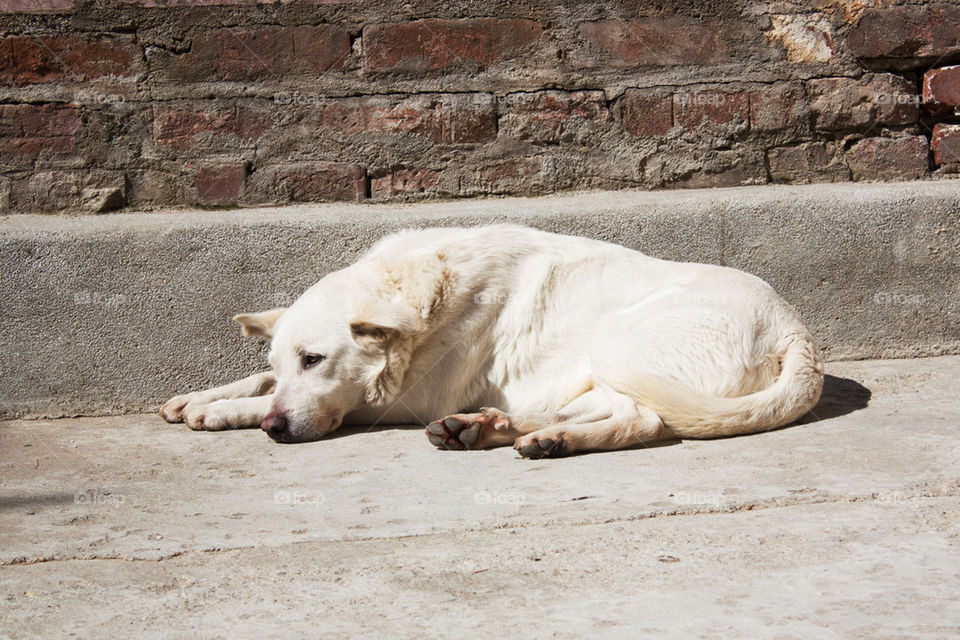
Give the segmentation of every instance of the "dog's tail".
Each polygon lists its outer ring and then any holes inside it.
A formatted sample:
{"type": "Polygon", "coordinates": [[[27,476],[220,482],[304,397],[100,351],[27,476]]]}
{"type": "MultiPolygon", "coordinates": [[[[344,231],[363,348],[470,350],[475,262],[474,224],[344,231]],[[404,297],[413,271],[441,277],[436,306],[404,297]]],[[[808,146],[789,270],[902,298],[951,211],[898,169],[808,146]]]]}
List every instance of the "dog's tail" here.
{"type": "Polygon", "coordinates": [[[809,411],[819,400],[823,383],[823,368],[818,349],[812,338],[805,334],[793,334],[782,340],[775,356],[780,362],[780,372],[775,382],[764,390],[740,397],[720,397],[703,393],[683,384],[648,375],[635,375],[623,380],[603,380],[614,388],[657,413],[671,433],[677,437],[696,438],[710,438],[759,432],[788,424],[809,411]]]}

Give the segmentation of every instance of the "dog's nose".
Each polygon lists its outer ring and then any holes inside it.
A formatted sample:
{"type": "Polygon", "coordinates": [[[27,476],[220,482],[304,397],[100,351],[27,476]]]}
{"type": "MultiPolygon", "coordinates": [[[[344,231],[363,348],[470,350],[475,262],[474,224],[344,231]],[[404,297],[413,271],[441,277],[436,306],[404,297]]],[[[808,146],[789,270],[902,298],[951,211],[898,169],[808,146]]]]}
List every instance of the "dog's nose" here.
{"type": "Polygon", "coordinates": [[[279,436],[288,429],[288,421],[285,415],[280,413],[271,413],[265,417],[261,424],[261,429],[267,433],[272,438],[279,436]]]}

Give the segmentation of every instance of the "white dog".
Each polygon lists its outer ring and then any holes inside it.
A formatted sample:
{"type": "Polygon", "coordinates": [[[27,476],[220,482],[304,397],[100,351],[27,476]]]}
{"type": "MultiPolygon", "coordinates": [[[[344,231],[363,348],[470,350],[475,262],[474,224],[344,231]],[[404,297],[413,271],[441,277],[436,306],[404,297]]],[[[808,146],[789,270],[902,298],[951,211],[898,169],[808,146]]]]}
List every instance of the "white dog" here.
{"type": "Polygon", "coordinates": [[[427,438],[440,449],[479,449],[512,443],[523,457],[560,456],[580,451],[618,449],[663,438],[728,436],[772,429],[794,421],[816,405],[822,388],[822,365],[815,342],[797,313],[762,280],[731,268],[660,260],[612,244],[507,225],[403,231],[383,239],[354,265],[326,276],[288,308],[236,316],[244,335],[271,337],[270,371],[221,387],[174,397],[161,408],[161,415],[170,422],[185,420],[192,429],[215,430],[259,426],[276,442],[315,441],[343,424],[426,424],[427,438]]]}

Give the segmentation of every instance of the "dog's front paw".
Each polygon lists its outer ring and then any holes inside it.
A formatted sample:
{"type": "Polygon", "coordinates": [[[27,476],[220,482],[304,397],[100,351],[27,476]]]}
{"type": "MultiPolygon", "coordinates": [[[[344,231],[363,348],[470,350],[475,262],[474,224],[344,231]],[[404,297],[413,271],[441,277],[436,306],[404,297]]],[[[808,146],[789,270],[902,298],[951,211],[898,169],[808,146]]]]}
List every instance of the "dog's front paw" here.
{"type": "Polygon", "coordinates": [[[214,431],[218,431],[231,428],[229,423],[228,416],[219,411],[214,402],[210,404],[189,404],[184,413],[184,421],[190,429],[195,430],[214,431]]]}
{"type": "Polygon", "coordinates": [[[189,393],[176,396],[172,398],[163,404],[159,412],[162,417],[169,423],[178,423],[184,421],[184,413],[186,408],[190,403],[196,394],[189,393]]]}
{"type": "Polygon", "coordinates": [[[561,457],[569,454],[570,452],[565,438],[559,434],[552,437],[548,437],[544,435],[539,436],[535,433],[518,438],[515,442],[514,447],[522,457],[530,459],[538,459],[546,457],[561,457]]]}
{"type": "Polygon", "coordinates": [[[492,431],[502,431],[510,429],[510,417],[496,409],[483,408],[480,413],[468,414],[456,414],[431,423],[426,428],[426,434],[431,443],[440,449],[454,450],[475,449],[482,449],[490,444],[490,436],[492,431]]]}

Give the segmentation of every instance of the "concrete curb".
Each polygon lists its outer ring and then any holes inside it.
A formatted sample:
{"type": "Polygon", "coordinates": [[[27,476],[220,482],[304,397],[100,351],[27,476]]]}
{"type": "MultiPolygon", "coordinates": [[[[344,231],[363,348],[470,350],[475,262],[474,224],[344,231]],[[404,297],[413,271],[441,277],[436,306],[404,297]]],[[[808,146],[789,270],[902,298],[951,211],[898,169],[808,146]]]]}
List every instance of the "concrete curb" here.
{"type": "Polygon", "coordinates": [[[803,313],[830,359],[921,356],[960,352],[960,181],[751,187],[665,192],[606,192],[544,197],[441,202],[412,205],[322,205],[230,211],[200,211],[72,217],[21,215],[0,219],[0,336],[5,350],[0,366],[0,417],[50,417],[148,411],[173,393],[224,382],[265,367],[263,344],[242,340],[228,319],[235,313],[287,304],[324,273],[348,264],[377,238],[402,227],[471,225],[508,220],[546,229],[614,241],[664,258],[724,264],[749,271],[766,279],[803,313]]]}

